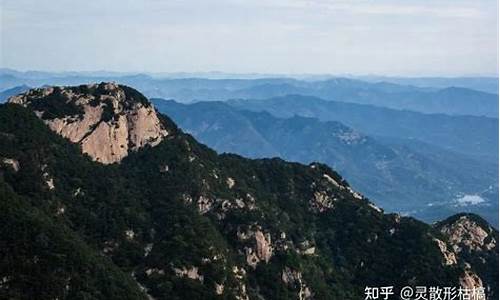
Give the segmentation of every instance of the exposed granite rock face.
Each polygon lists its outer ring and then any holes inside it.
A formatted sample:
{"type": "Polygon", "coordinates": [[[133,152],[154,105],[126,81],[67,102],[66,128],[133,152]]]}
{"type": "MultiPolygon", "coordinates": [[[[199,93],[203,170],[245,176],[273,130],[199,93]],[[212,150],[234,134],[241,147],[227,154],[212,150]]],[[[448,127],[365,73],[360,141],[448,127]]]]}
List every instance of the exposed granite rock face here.
{"type": "Polygon", "coordinates": [[[48,173],[46,164],[45,164],[41,166],[42,176],[43,179],[49,190],[51,190],[55,189],[55,186],[53,177],[48,173]]]}
{"type": "Polygon", "coordinates": [[[263,233],[259,226],[256,230],[238,231],[237,236],[240,241],[244,241],[251,240],[250,244],[244,248],[245,250],[246,261],[248,265],[255,269],[259,262],[263,262],[268,263],[272,256],[274,248],[271,239],[271,235],[268,233],[263,233]]]}
{"type": "Polygon", "coordinates": [[[203,282],[204,278],[204,276],[199,274],[199,270],[198,267],[197,267],[192,266],[188,268],[186,267],[178,268],[174,268],[174,273],[175,271],[176,276],[181,277],[186,277],[190,279],[197,280],[201,282],[203,282]]]}
{"type": "Polygon", "coordinates": [[[250,299],[247,293],[247,287],[245,283],[246,276],[246,272],[244,268],[241,268],[237,266],[233,266],[232,271],[234,277],[237,283],[237,285],[234,292],[235,295],[235,299],[240,300],[248,300],[250,299]]]}
{"type": "Polygon", "coordinates": [[[204,214],[208,212],[212,209],[213,206],[215,201],[214,200],[204,196],[200,196],[197,202],[198,209],[201,214],[204,214]]]}
{"type": "MultiPolygon", "coordinates": [[[[341,191],[344,192],[346,191],[351,194],[358,199],[362,199],[362,197],[348,186],[345,182],[341,180],[335,179],[333,174],[324,173],[319,181],[316,181],[311,184],[311,189],[313,189],[313,193],[309,203],[310,210],[317,213],[323,213],[330,210],[334,209],[335,203],[339,200],[336,195],[341,191]]],[[[309,166],[313,169],[319,168],[323,168],[318,164],[314,163],[309,166]]]]}
{"type": "Polygon", "coordinates": [[[487,236],[494,230],[490,227],[485,228],[470,218],[464,215],[452,223],[444,225],[440,229],[441,232],[448,237],[450,243],[452,244],[454,251],[458,253],[464,250],[470,251],[489,250],[493,249],[497,243],[496,239],[492,237],[487,240],[487,236]]]}
{"type": "Polygon", "coordinates": [[[459,282],[460,280],[460,285],[464,288],[470,289],[471,290],[475,288],[483,288],[483,283],[480,277],[476,274],[470,270],[466,270],[464,274],[460,277],[459,282]]]}
{"type": "Polygon", "coordinates": [[[442,253],[444,258],[444,261],[445,265],[453,265],[457,264],[457,259],[454,252],[448,250],[446,243],[441,240],[435,238],[434,241],[436,241],[436,242],[442,253]]]}
{"type": "Polygon", "coordinates": [[[313,298],[313,294],[309,287],[306,284],[302,277],[302,273],[298,271],[290,269],[289,267],[285,267],[282,273],[281,278],[283,283],[288,286],[294,288],[298,290],[298,300],[307,300],[313,298]]]}
{"type": "Polygon", "coordinates": [[[458,214],[434,225],[447,239],[449,247],[443,241],[437,242],[447,262],[458,262],[459,265],[465,266],[463,271],[459,278],[459,283],[463,288],[474,289],[479,289],[485,291],[485,299],[498,299],[498,288],[488,283],[498,278],[498,271],[493,271],[488,269],[488,265],[498,265],[498,231],[493,228],[477,215],[469,214],[458,214]]]}
{"type": "Polygon", "coordinates": [[[0,161],[2,165],[9,167],[15,172],[18,172],[20,168],[20,166],[18,160],[11,158],[0,158],[2,160],[0,161]]]}
{"type": "Polygon", "coordinates": [[[234,187],[235,183],[235,180],[233,178],[229,177],[226,180],[226,182],[228,186],[229,189],[230,187],[230,189],[234,187]]]}
{"type": "Polygon", "coordinates": [[[221,284],[215,283],[215,293],[218,295],[222,295],[224,292],[224,286],[225,288],[224,284],[221,284]]]}
{"type": "Polygon", "coordinates": [[[270,234],[269,233],[265,235],[264,235],[260,230],[255,232],[256,248],[257,257],[261,260],[267,262],[265,263],[269,262],[273,252],[270,234]]]}
{"type": "Polygon", "coordinates": [[[102,83],[73,87],[56,88],[52,87],[30,90],[23,94],[9,98],[9,102],[32,108],[39,117],[55,132],[75,143],[80,144],[82,151],[100,163],[107,164],[119,162],[131,151],[135,151],[147,145],[154,146],[158,144],[169,134],[162,124],[151,104],[134,94],[134,90],[112,83],[102,83]]]}
{"type": "Polygon", "coordinates": [[[329,209],[333,208],[335,199],[333,198],[327,193],[323,191],[318,191],[314,192],[313,197],[310,201],[310,206],[313,211],[319,212],[323,212],[328,210],[329,209]]]}
{"type": "Polygon", "coordinates": [[[304,255],[314,255],[316,252],[316,248],[310,241],[306,240],[298,245],[297,253],[304,255]]]}

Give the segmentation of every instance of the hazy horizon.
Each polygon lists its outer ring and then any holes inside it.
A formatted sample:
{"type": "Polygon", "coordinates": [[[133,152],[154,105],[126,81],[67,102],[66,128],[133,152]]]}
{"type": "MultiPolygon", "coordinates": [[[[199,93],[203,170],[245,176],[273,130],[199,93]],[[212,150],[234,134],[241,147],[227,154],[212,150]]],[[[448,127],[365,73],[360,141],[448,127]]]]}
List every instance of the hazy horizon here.
{"type": "Polygon", "coordinates": [[[498,76],[498,3],[494,0],[477,1],[453,0],[428,1],[362,0],[347,1],[303,0],[277,0],[261,1],[225,0],[213,1],[106,0],[97,2],[58,0],[3,0],[1,4],[1,29],[0,66],[20,70],[43,70],[51,72],[69,70],[85,71],[102,70],[133,73],[201,73],[222,71],[227,73],[248,74],[256,73],[267,74],[348,75],[356,76],[371,75],[383,76],[428,77],[498,76]]]}
{"type": "Polygon", "coordinates": [[[375,73],[369,74],[357,74],[343,73],[339,74],[329,73],[260,73],[262,72],[241,73],[229,72],[216,70],[202,71],[199,72],[195,71],[159,72],[141,71],[121,71],[101,69],[89,70],[57,70],[25,69],[19,69],[0,66],[0,72],[5,73],[17,73],[28,74],[33,73],[48,74],[66,76],[70,74],[81,75],[98,75],[105,74],[121,76],[125,76],[144,75],[154,77],[160,77],[164,76],[169,77],[194,75],[203,78],[202,76],[217,77],[217,75],[224,77],[230,77],[239,78],[236,76],[256,78],[278,78],[282,77],[287,78],[321,77],[342,78],[385,78],[429,78],[442,78],[446,79],[461,78],[499,78],[499,74],[468,74],[446,75],[435,74],[412,75],[384,74],[379,74],[375,73]]]}

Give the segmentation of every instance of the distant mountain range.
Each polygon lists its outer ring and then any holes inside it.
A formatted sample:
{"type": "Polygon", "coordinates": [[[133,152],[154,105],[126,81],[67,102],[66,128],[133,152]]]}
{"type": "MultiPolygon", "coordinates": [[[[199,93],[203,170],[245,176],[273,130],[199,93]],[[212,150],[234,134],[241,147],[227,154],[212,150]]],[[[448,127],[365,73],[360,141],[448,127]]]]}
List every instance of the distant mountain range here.
{"type": "Polygon", "coordinates": [[[390,109],[366,105],[323,100],[315,97],[309,97],[298,95],[289,95],[291,96],[280,97],[263,100],[236,100],[227,102],[232,106],[242,109],[256,111],[266,111],[278,117],[291,117],[295,115],[317,118],[323,121],[338,121],[348,126],[372,136],[381,136],[410,141],[418,141],[438,146],[444,149],[469,155],[494,162],[498,162],[498,118],[467,116],[451,116],[443,114],[424,114],[416,112],[390,109]]]}
{"type": "Polygon", "coordinates": [[[469,89],[472,87],[491,86],[485,90],[493,91],[491,78],[476,78],[472,80],[455,80],[439,78],[429,78],[425,80],[402,80],[382,78],[379,82],[375,77],[367,77],[367,81],[338,77],[310,80],[286,78],[236,79],[172,78],[153,77],[141,74],[123,74],[106,72],[68,73],[18,72],[4,69],[0,74],[0,91],[22,85],[37,87],[45,85],[71,85],[87,82],[114,81],[136,87],[141,90],[149,97],[156,97],[168,99],[175,99],[180,102],[207,101],[219,101],[231,99],[262,99],[296,94],[319,97],[327,100],[375,105],[377,106],[428,113],[442,113],[452,115],[471,115],[497,117],[498,113],[498,95],[477,90],[469,89]],[[410,86],[411,82],[422,87],[410,86]]]}
{"type": "Polygon", "coordinates": [[[409,85],[419,87],[443,88],[454,87],[466,88],[494,94],[498,94],[499,88],[499,82],[498,77],[401,77],[379,76],[360,76],[354,78],[370,82],[388,82],[403,85],[409,85]]]}
{"type": "Polygon", "coordinates": [[[36,71],[19,71],[7,68],[0,68],[0,75],[8,75],[19,78],[28,79],[36,79],[70,77],[77,77],[77,76],[90,78],[103,77],[116,77],[114,78],[140,75],[147,76],[153,79],[175,79],[200,78],[217,80],[226,79],[243,79],[250,80],[266,78],[284,78],[308,81],[321,81],[338,78],[347,78],[375,83],[380,82],[392,83],[402,85],[437,89],[451,87],[460,87],[489,93],[498,94],[499,88],[498,76],[466,76],[442,77],[422,76],[418,77],[400,76],[362,75],[340,74],[336,75],[326,74],[279,74],[257,73],[232,73],[216,71],[210,72],[162,72],[150,73],[99,71],[74,71],[58,72],[36,71]]]}
{"type": "MultiPolygon", "coordinates": [[[[477,124],[463,121],[470,118],[412,113],[407,125],[423,122],[425,126],[416,131],[414,139],[404,139],[405,131],[391,135],[391,125],[405,119],[409,112],[395,111],[366,106],[361,111],[358,105],[331,102],[295,96],[296,97],[253,101],[232,101],[228,104],[220,102],[200,102],[188,105],[157,99],[152,100],[159,111],[168,115],[182,128],[217,151],[235,153],[253,158],[278,157],[303,163],[320,162],[325,163],[342,173],[354,187],[388,210],[408,213],[427,221],[434,221],[461,210],[472,211],[480,214],[493,223],[497,223],[498,193],[497,163],[482,160],[434,145],[438,144],[458,150],[457,139],[464,143],[477,141],[473,135],[464,140],[460,138],[468,133],[456,134],[469,126],[481,133],[480,139],[494,138],[495,127],[480,128],[477,124]],[[343,121],[352,115],[358,113],[354,121],[365,120],[364,125],[378,128],[378,136],[372,137],[348,127],[337,121],[321,121],[315,118],[297,116],[316,101],[315,109],[334,120],[338,113],[343,121]],[[448,124],[431,139],[421,139],[434,127],[440,128],[444,119],[448,124]],[[466,195],[476,195],[480,200],[476,203],[460,202],[466,195]],[[276,117],[267,112],[252,112],[241,108],[264,109],[282,117],[276,117]],[[341,110],[336,110],[336,105],[354,106],[355,110],[345,107],[341,110]],[[319,107],[318,102],[327,105],[330,110],[319,107]],[[304,110],[295,110],[302,105],[304,110]],[[382,120],[388,124],[379,124],[382,120]]],[[[476,118],[479,125],[484,120],[476,118]]]]}

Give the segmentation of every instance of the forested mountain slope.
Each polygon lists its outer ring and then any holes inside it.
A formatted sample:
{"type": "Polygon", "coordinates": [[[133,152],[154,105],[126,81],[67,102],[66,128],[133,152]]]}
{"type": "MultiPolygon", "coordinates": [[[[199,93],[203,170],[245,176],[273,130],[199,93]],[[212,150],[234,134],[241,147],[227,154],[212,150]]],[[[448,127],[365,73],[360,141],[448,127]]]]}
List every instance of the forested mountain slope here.
{"type": "Polygon", "coordinates": [[[498,232],[486,224],[480,232],[475,218],[460,230],[440,230],[415,220],[392,214],[387,215],[349,187],[339,174],[322,164],[303,165],[276,159],[252,160],[233,155],[219,155],[182,132],[169,118],[156,113],[146,99],[136,91],[113,83],[67,88],[55,88],[31,91],[8,104],[0,106],[0,182],[1,186],[0,251],[0,295],[4,298],[39,299],[55,298],[66,299],[213,299],[360,299],[366,286],[387,286],[424,285],[485,287],[490,299],[498,298],[497,277],[483,275],[497,272],[498,232]],[[480,242],[479,252],[485,261],[469,259],[465,252],[452,249],[456,237],[480,242]],[[123,146],[126,150],[118,160],[103,162],[100,155],[123,146]],[[141,119],[141,110],[160,120],[145,127],[141,119]],[[93,148],[85,148],[85,138],[96,139],[93,148]],[[70,133],[84,131],[80,141],[70,133]]]}

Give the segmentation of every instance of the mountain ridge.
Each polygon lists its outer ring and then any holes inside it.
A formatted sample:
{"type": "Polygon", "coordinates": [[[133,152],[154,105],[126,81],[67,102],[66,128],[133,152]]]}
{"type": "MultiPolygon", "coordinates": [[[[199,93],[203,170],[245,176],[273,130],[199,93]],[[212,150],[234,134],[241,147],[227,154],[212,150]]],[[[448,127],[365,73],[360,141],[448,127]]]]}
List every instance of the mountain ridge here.
{"type": "MultiPolygon", "coordinates": [[[[377,203],[390,211],[405,212],[427,222],[432,222],[462,210],[472,211],[481,214],[495,225],[498,219],[492,209],[495,205],[496,199],[494,192],[496,168],[488,163],[460,154],[440,149],[432,145],[422,144],[411,145],[405,140],[401,142],[377,136],[371,136],[335,121],[324,121],[302,115],[284,116],[279,118],[266,111],[249,111],[231,106],[223,102],[199,102],[191,104],[182,104],[171,101],[151,99],[159,111],[168,115],[183,129],[219,152],[230,152],[253,158],[278,157],[307,164],[316,161],[324,163],[339,171],[357,189],[377,203]],[[462,205],[458,208],[458,200],[463,195],[480,195],[483,202],[468,206],[462,205]],[[483,193],[491,187],[491,194],[483,193]]],[[[334,119],[335,110],[324,112],[334,119]]],[[[285,111],[294,107],[290,105],[282,109],[285,111]]]]}
{"type": "Polygon", "coordinates": [[[493,137],[498,136],[498,118],[471,116],[451,116],[443,114],[425,114],[417,112],[378,107],[364,104],[329,101],[314,97],[298,95],[290,95],[282,97],[271,98],[262,100],[256,99],[250,99],[230,100],[226,102],[235,108],[254,111],[267,111],[277,117],[290,117],[294,115],[317,118],[323,121],[337,121],[372,136],[381,136],[416,139],[427,143],[434,144],[442,148],[478,157],[482,157],[494,162],[498,162],[498,140],[493,137]]]}
{"type": "MultiPolygon", "coordinates": [[[[397,286],[426,284],[471,286],[462,279],[478,275],[489,297],[496,297],[498,280],[484,275],[476,261],[470,261],[470,269],[464,268],[465,256],[457,252],[457,263],[447,264],[441,245],[435,238],[448,245],[447,237],[430,226],[410,218],[385,213],[352,189],[343,178],[325,165],[289,163],[279,159],[249,160],[236,155],[219,155],[182,132],[169,118],[155,113],[170,131],[169,138],[129,153],[118,162],[105,164],[83,154],[80,146],[54,132],[32,109],[10,103],[0,106],[0,187],[11,191],[1,205],[8,205],[17,201],[34,209],[45,218],[40,223],[45,224],[50,220],[60,227],[65,226],[89,247],[83,250],[92,257],[106,256],[113,264],[102,268],[119,272],[98,275],[112,281],[125,277],[137,285],[113,286],[113,294],[106,294],[107,285],[80,277],[74,272],[82,263],[62,264],[49,253],[68,254],[58,239],[42,226],[33,227],[35,239],[25,238],[23,228],[0,226],[0,236],[7,259],[0,262],[0,294],[16,298],[58,298],[137,299],[152,297],[159,299],[360,299],[366,284],[397,286]],[[30,253],[23,268],[18,267],[23,253],[30,253]],[[31,280],[40,280],[36,288],[29,285],[31,280]]],[[[492,230],[495,247],[478,252],[486,261],[482,268],[495,273],[491,268],[498,262],[498,231],[492,230]]],[[[15,224],[16,215],[5,213],[0,224],[15,224]]],[[[37,111],[52,110],[53,106],[40,105],[37,111]]]]}

